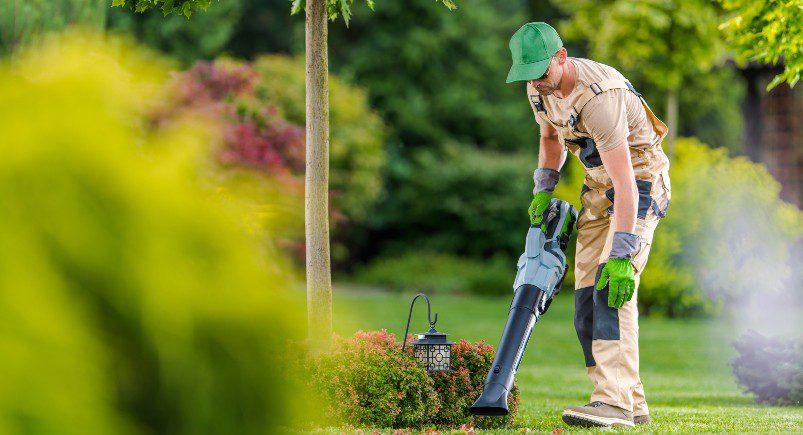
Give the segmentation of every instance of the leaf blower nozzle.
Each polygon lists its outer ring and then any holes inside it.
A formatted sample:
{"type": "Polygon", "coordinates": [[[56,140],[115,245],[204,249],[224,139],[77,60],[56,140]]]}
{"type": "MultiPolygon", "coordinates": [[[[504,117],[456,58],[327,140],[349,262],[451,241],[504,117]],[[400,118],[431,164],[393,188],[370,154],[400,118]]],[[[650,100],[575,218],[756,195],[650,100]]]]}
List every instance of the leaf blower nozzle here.
{"type": "Polygon", "coordinates": [[[526,239],[525,250],[517,262],[517,274],[513,285],[514,295],[510,306],[508,319],[506,324],[482,393],[470,408],[470,412],[476,415],[500,416],[508,413],[508,396],[534,326],[547,310],[555,294],[559,292],[563,280],[568,269],[565,251],[568,245],[569,238],[577,219],[577,212],[573,206],[562,200],[552,199],[549,208],[545,211],[546,231],[542,232],[539,226],[530,226],[526,239]]]}

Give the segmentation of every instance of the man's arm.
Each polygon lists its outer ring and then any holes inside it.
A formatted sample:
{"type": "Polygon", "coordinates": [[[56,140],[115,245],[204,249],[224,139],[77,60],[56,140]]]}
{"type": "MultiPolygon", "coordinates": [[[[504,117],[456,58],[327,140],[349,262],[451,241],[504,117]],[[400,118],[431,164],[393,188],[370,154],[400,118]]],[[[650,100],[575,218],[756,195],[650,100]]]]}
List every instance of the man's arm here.
{"type": "Polygon", "coordinates": [[[560,170],[565,160],[565,150],[560,141],[558,133],[550,124],[541,120],[534,104],[534,99],[529,95],[535,95],[535,91],[528,84],[527,88],[528,98],[536,120],[539,125],[539,156],[538,167],[534,172],[533,177],[534,183],[533,198],[528,209],[531,225],[538,225],[545,231],[543,215],[551,200],[553,192],[560,178],[560,170]]]}
{"type": "Polygon", "coordinates": [[[629,152],[629,147],[625,138],[621,143],[608,151],[600,152],[600,156],[605,169],[612,181],[615,194],[614,209],[614,230],[623,232],[634,233],[637,211],[638,192],[629,152]]]}
{"type": "Polygon", "coordinates": [[[566,152],[565,148],[561,143],[556,129],[549,124],[541,120],[537,114],[537,110],[534,103],[535,99],[531,96],[537,95],[537,90],[528,84],[527,87],[528,100],[536,120],[539,126],[539,155],[538,168],[549,169],[559,171],[565,162],[566,156],[566,152]]]}
{"type": "Polygon", "coordinates": [[[566,151],[564,146],[560,143],[558,134],[555,128],[548,124],[539,121],[540,133],[540,140],[538,168],[553,169],[559,171],[565,162],[566,156],[566,151]]]}
{"type": "Polygon", "coordinates": [[[627,140],[629,132],[627,123],[626,98],[631,97],[629,91],[616,89],[601,94],[590,100],[584,108],[580,117],[584,126],[594,140],[605,170],[611,179],[615,193],[613,224],[615,231],[634,233],[637,213],[638,192],[632,165],[629,147],[627,140]]]}

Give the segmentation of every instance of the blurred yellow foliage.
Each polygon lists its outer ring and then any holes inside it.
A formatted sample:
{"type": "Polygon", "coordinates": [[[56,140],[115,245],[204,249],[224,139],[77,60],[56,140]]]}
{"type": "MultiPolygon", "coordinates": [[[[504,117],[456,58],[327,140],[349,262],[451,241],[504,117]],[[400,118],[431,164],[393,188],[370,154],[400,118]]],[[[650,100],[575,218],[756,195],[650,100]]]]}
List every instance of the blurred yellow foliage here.
{"type": "Polygon", "coordinates": [[[145,129],[143,114],[152,109],[167,77],[166,61],[125,41],[87,34],[77,33],[50,39],[42,48],[0,65],[0,154],[0,205],[3,215],[0,237],[0,433],[269,433],[288,421],[291,390],[281,375],[287,371],[283,340],[298,337],[303,328],[290,328],[300,317],[297,287],[278,254],[247,229],[249,209],[236,199],[222,194],[207,177],[211,163],[208,145],[216,133],[213,126],[189,118],[163,129],[145,129]]]}

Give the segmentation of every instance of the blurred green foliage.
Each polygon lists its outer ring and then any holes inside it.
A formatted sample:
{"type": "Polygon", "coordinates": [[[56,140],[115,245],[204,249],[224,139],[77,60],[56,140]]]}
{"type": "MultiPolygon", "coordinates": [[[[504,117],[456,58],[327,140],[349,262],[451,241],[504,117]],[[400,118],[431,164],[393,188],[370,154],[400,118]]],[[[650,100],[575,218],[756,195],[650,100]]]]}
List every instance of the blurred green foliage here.
{"type": "Polygon", "coordinates": [[[673,192],[669,213],[656,231],[648,265],[643,273],[638,297],[644,312],[661,312],[673,316],[708,312],[720,305],[735,309],[753,295],[786,292],[794,285],[792,272],[801,265],[793,250],[803,237],[803,213],[794,206],[779,200],[780,186],[762,165],[754,163],[743,157],[729,157],[725,149],[712,149],[694,139],[678,140],[677,153],[670,169],[673,192]]]}
{"type": "Polygon", "coordinates": [[[557,5],[571,15],[561,28],[562,34],[568,39],[581,39],[587,42],[590,56],[597,61],[614,65],[628,76],[635,71],[651,86],[656,86],[664,90],[677,89],[682,85],[685,77],[708,71],[715,64],[722,61],[724,46],[717,28],[719,23],[717,4],[709,0],[567,0],[557,5]]]}
{"type": "Polygon", "coordinates": [[[377,228],[381,228],[380,236],[386,243],[385,253],[394,255],[407,249],[425,250],[487,259],[497,253],[505,253],[510,256],[518,255],[525,232],[529,225],[526,211],[532,195],[532,172],[536,159],[523,154],[504,154],[494,151],[484,151],[468,145],[449,143],[439,149],[427,148],[416,151],[409,162],[392,168],[396,182],[381,209],[376,212],[377,228]]]}
{"type": "MultiPolygon", "coordinates": [[[[351,9],[354,0],[326,0],[326,6],[328,15],[330,20],[333,21],[342,16],[344,23],[348,26],[353,13],[351,9]]],[[[297,14],[305,10],[306,6],[306,0],[291,0],[291,14],[297,14]]],[[[450,0],[434,0],[437,2],[441,3],[449,9],[453,10],[457,7],[454,1],[450,0]]],[[[374,10],[375,4],[375,0],[365,0],[367,5],[370,10],[374,10]]]]}
{"type": "Polygon", "coordinates": [[[0,0],[0,54],[7,54],[38,40],[48,32],[61,30],[71,25],[78,25],[95,29],[99,29],[103,27],[108,7],[105,1],[99,0],[0,0]]]}
{"type": "Polygon", "coordinates": [[[407,2],[377,1],[374,14],[358,9],[349,28],[333,26],[330,30],[330,56],[332,69],[347,80],[355,82],[368,89],[372,103],[393,128],[392,133],[406,147],[433,146],[451,140],[500,149],[522,149],[535,143],[535,123],[522,87],[504,84],[510,61],[507,45],[510,35],[524,21],[526,3],[522,1],[498,2],[487,0],[468,0],[461,2],[459,11],[448,13],[433,0],[412,0],[407,2]]]}
{"type": "Polygon", "coordinates": [[[734,49],[738,60],[743,63],[747,61],[756,61],[768,64],[777,64],[782,61],[784,66],[783,72],[775,77],[767,86],[768,91],[784,81],[792,87],[798,82],[803,66],[803,11],[803,4],[798,0],[720,0],[725,8],[733,15],[719,27],[725,32],[730,46],[734,49]]]}
{"type": "Polygon", "coordinates": [[[394,291],[413,291],[431,293],[464,293],[480,295],[504,295],[510,293],[516,265],[506,256],[499,256],[489,259],[461,258],[454,255],[415,251],[396,256],[374,259],[370,265],[359,268],[354,275],[355,280],[362,283],[378,286],[394,291]]]}
{"type": "Polygon", "coordinates": [[[85,34],[61,39],[0,67],[0,127],[5,132],[0,163],[0,201],[5,219],[0,227],[0,360],[0,433],[270,433],[289,421],[294,403],[290,384],[285,381],[284,340],[304,333],[292,327],[300,317],[292,277],[275,251],[256,234],[249,234],[242,217],[248,212],[235,196],[222,195],[208,177],[210,161],[207,145],[215,131],[191,117],[155,133],[142,128],[143,115],[151,109],[167,76],[162,59],[121,41],[100,42],[103,38],[85,34]]]}
{"type": "MultiPolygon", "coordinates": [[[[365,220],[372,209],[382,190],[381,173],[386,163],[385,145],[386,127],[383,121],[368,103],[368,96],[364,89],[348,83],[331,74],[329,79],[330,97],[329,113],[331,126],[330,141],[330,185],[333,192],[333,201],[349,221],[358,222],[365,220]]],[[[304,59],[299,57],[293,58],[280,55],[265,55],[256,59],[252,65],[260,77],[253,91],[259,99],[268,104],[275,105],[288,121],[305,126],[305,96],[304,59]]]]}
{"type": "Polygon", "coordinates": [[[243,18],[243,0],[228,0],[216,3],[203,13],[197,14],[189,20],[183,15],[165,15],[158,11],[145,11],[141,13],[133,14],[123,8],[110,8],[107,26],[114,31],[134,35],[143,43],[168,53],[184,65],[189,65],[199,59],[212,59],[225,50],[227,45],[237,31],[237,27],[243,18]]]}
{"type": "MultiPolygon", "coordinates": [[[[682,91],[677,94],[678,106],[678,135],[684,137],[696,137],[710,146],[727,148],[733,154],[740,154],[744,148],[744,125],[746,121],[741,106],[745,93],[744,80],[733,65],[726,64],[714,67],[710,71],[691,74],[683,78],[682,91]]],[[[659,118],[666,121],[667,93],[664,89],[650,85],[638,71],[630,72],[621,71],[631,80],[659,118]]]]}
{"type": "MultiPolygon", "coordinates": [[[[375,217],[395,223],[378,222],[374,237],[383,241],[382,250],[366,265],[357,267],[354,276],[359,282],[404,291],[461,292],[484,295],[506,294],[510,291],[515,272],[515,262],[521,252],[529,223],[527,209],[532,193],[532,168],[536,161],[523,153],[509,154],[479,150],[473,147],[449,143],[441,151],[423,150],[414,153],[411,164],[396,168],[400,182],[375,217]]],[[[579,196],[583,178],[582,166],[578,159],[569,158],[562,172],[562,178],[554,195],[570,202],[579,209],[579,196]]],[[[563,286],[571,289],[574,275],[570,269],[563,286]]],[[[570,244],[569,255],[575,248],[570,244]]]]}
{"type": "Polygon", "coordinates": [[[152,9],[161,11],[164,15],[175,14],[182,15],[187,18],[191,17],[195,11],[206,11],[213,2],[213,0],[112,0],[112,6],[130,9],[136,12],[141,13],[152,9]]]}
{"type": "Polygon", "coordinates": [[[285,0],[227,0],[215,4],[201,14],[197,14],[188,21],[185,17],[173,15],[167,16],[155,9],[133,14],[123,8],[113,8],[109,11],[108,26],[112,31],[134,34],[141,42],[164,51],[172,57],[179,59],[185,67],[200,59],[210,60],[224,53],[251,60],[259,54],[296,51],[304,52],[304,20],[289,15],[289,3],[285,0]]]}

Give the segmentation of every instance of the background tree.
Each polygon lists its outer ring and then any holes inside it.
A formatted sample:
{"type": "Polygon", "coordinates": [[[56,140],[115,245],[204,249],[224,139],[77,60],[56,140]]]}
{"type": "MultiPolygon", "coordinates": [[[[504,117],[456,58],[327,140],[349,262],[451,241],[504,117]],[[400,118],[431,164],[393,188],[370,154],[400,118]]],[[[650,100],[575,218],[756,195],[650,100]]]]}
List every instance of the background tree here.
{"type": "MultiPolygon", "coordinates": [[[[306,61],[306,149],[307,161],[305,187],[305,216],[308,330],[313,347],[322,347],[327,345],[332,334],[332,301],[328,212],[329,121],[328,56],[328,34],[327,19],[334,20],[341,16],[347,26],[351,17],[351,0],[294,0],[290,11],[295,14],[305,9],[306,61]]],[[[450,9],[456,8],[452,0],[439,0],[450,9]]],[[[368,7],[373,8],[373,0],[366,0],[368,7]]]]}
{"type": "MultiPolygon", "coordinates": [[[[347,26],[352,15],[351,8],[353,1],[331,0],[293,0],[291,14],[305,10],[306,60],[306,160],[305,183],[305,219],[308,333],[314,347],[323,347],[329,342],[332,332],[332,302],[328,208],[329,144],[329,123],[328,50],[327,45],[328,31],[327,20],[336,20],[341,15],[347,26]]],[[[174,13],[190,17],[195,11],[207,9],[213,0],[187,0],[179,1],[157,0],[113,0],[113,5],[130,8],[141,13],[149,9],[159,9],[166,15],[174,13]]],[[[438,0],[451,10],[456,7],[452,0],[438,0]]],[[[373,9],[373,0],[366,0],[368,6],[373,9]]]]}
{"type": "Polygon", "coordinates": [[[568,0],[559,6],[571,14],[571,18],[565,22],[561,29],[566,37],[585,39],[588,43],[589,54],[597,60],[614,64],[628,76],[641,78],[646,85],[659,88],[666,96],[666,120],[670,129],[667,140],[670,155],[678,129],[678,93],[687,78],[698,73],[704,73],[723,60],[723,44],[718,29],[719,19],[716,4],[706,0],[610,0],[601,2],[590,0],[568,0]]]}
{"type": "Polygon", "coordinates": [[[754,61],[770,64],[777,64],[783,60],[784,70],[767,85],[768,91],[784,81],[793,87],[799,79],[803,63],[802,49],[803,45],[803,4],[798,0],[723,0],[725,9],[735,14],[719,27],[724,30],[729,44],[734,49],[739,62],[754,61]]]}
{"type": "Polygon", "coordinates": [[[49,31],[59,30],[73,24],[99,28],[103,27],[107,9],[104,1],[96,0],[0,0],[0,54],[8,53],[20,46],[36,40],[39,36],[49,31]]]}

